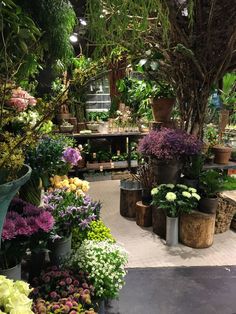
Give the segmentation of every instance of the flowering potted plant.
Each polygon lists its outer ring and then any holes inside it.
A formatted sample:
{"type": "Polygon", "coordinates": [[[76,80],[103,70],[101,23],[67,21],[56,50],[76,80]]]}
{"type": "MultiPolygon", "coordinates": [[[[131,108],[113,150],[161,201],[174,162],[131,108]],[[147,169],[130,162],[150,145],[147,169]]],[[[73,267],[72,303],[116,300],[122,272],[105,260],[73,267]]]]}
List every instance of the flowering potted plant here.
{"type": "Polygon", "coordinates": [[[71,234],[73,227],[79,226],[82,230],[88,228],[90,223],[95,220],[99,219],[101,204],[98,202],[93,202],[90,197],[82,195],[80,191],[72,191],[64,189],[55,189],[55,190],[45,193],[44,198],[44,207],[52,212],[55,222],[54,228],[51,237],[52,241],[49,242],[49,247],[51,251],[50,257],[51,261],[55,264],[59,264],[61,260],[65,258],[71,251],[71,234]]]}
{"type": "Polygon", "coordinates": [[[23,255],[28,247],[30,248],[32,253],[38,247],[46,246],[47,238],[49,237],[49,233],[52,229],[54,224],[54,219],[50,212],[41,208],[28,203],[18,198],[14,198],[10,205],[3,227],[1,248],[0,253],[1,257],[0,262],[0,273],[10,276],[9,269],[14,271],[13,275],[16,279],[20,279],[21,273],[20,263],[23,255]],[[14,272],[18,270],[18,273],[14,272]]]}
{"type": "Polygon", "coordinates": [[[196,209],[198,205],[198,201],[201,199],[196,189],[180,184],[175,185],[171,184],[162,184],[152,189],[152,193],[153,199],[152,204],[165,211],[167,217],[166,224],[166,241],[167,245],[176,245],[178,242],[178,216],[182,213],[190,213],[192,209],[196,209]]]}
{"type": "Polygon", "coordinates": [[[83,313],[94,314],[96,313],[91,309],[91,300],[94,294],[94,287],[90,283],[83,272],[76,270],[75,272],[69,269],[62,269],[54,266],[42,272],[40,276],[33,279],[34,290],[32,291],[31,295],[34,300],[33,307],[34,313],[50,312],[51,313],[79,313],[83,310],[83,313]]]}
{"type": "Polygon", "coordinates": [[[152,131],[140,140],[138,149],[141,154],[148,156],[151,160],[152,165],[157,184],[168,183],[177,183],[179,178],[183,161],[186,156],[190,156],[198,154],[200,153],[202,143],[194,136],[189,134],[184,131],[175,129],[161,128],[161,131],[152,131]]]}
{"type": "Polygon", "coordinates": [[[124,283],[124,276],[126,275],[125,266],[128,260],[126,251],[118,245],[105,241],[99,242],[95,241],[85,240],[78,249],[74,251],[70,260],[70,265],[75,269],[80,269],[88,273],[88,277],[91,282],[94,286],[95,291],[95,295],[98,299],[113,298],[117,297],[120,289],[121,289],[124,283]]]}
{"type": "Polygon", "coordinates": [[[26,282],[22,281],[14,281],[4,276],[0,275],[0,313],[10,314],[11,313],[15,313],[34,314],[34,313],[31,308],[32,306],[32,300],[28,297],[32,289],[30,289],[28,284],[26,282]]]}

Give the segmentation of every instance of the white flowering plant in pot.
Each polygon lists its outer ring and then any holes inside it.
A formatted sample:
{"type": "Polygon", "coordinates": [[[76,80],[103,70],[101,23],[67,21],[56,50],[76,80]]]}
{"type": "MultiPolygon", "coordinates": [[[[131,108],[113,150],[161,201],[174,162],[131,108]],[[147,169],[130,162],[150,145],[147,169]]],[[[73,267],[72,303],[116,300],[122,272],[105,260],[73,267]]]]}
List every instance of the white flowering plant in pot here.
{"type": "Polygon", "coordinates": [[[103,241],[99,242],[90,240],[84,240],[79,248],[73,253],[69,263],[72,268],[79,269],[87,273],[89,278],[95,289],[95,296],[99,299],[109,299],[116,298],[118,295],[120,290],[124,284],[124,277],[126,274],[125,266],[128,261],[128,256],[126,251],[121,247],[108,241],[103,241]]]}
{"type": "Polygon", "coordinates": [[[200,197],[196,189],[182,184],[162,184],[157,187],[154,187],[151,192],[153,199],[152,204],[160,208],[164,209],[168,217],[178,217],[180,213],[190,213],[192,210],[197,208],[200,197]]]}

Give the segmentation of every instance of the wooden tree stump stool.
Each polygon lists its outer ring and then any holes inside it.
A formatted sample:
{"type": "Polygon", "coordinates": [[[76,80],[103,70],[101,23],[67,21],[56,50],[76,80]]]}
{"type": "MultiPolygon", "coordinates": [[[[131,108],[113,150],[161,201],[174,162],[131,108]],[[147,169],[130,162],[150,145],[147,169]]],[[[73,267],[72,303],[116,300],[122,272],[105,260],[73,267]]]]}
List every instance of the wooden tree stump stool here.
{"type": "Polygon", "coordinates": [[[208,214],[197,211],[193,211],[189,214],[182,214],[180,217],[180,241],[184,244],[190,247],[195,248],[205,248],[209,247],[213,244],[215,224],[215,214],[208,214]]]}
{"type": "Polygon", "coordinates": [[[156,206],[152,206],[152,220],[153,232],[160,236],[161,238],[166,239],[166,215],[163,209],[161,209],[156,206]]]}
{"type": "Polygon", "coordinates": [[[152,226],[152,209],[150,205],[144,205],[141,200],[136,203],[136,224],[142,227],[148,227],[152,226]]]}
{"type": "Polygon", "coordinates": [[[120,187],[120,214],[125,217],[131,218],[135,218],[136,216],[136,203],[141,200],[142,196],[141,189],[130,189],[120,187]]]}

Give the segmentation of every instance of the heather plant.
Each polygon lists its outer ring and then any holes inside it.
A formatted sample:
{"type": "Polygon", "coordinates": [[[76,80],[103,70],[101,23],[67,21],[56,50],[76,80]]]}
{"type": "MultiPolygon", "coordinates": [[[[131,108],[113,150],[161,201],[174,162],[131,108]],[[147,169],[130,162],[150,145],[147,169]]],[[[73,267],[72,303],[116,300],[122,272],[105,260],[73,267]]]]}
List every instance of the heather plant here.
{"type": "Polygon", "coordinates": [[[152,131],[140,140],[138,148],[139,152],[143,154],[160,159],[165,159],[169,160],[174,159],[179,159],[188,156],[199,154],[203,143],[194,136],[189,134],[182,130],[163,128],[158,131],[152,131]]]}
{"type": "Polygon", "coordinates": [[[49,234],[53,228],[54,224],[54,219],[51,213],[47,210],[43,208],[35,206],[15,197],[11,203],[3,226],[1,248],[0,253],[1,257],[0,262],[0,268],[5,269],[13,266],[20,261],[27,248],[33,250],[37,248],[46,246],[47,239],[49,238],[49,234]]]}
{"type": "Polygon", "coordinates": [[[163,209],[166,211],[166,215],[170,217],[177,217],[181,213],[190,213],[192,209],[196,209],[198,205],[198,201],[201,199],[195,188],[189,187],[185,185],[179,184],[176,185],[172,184],[162,184],[157,187],[153,188],[151,192],[153,199],[152,203],[153,205],[163,209]]]}
{"type": "Polygon", "coordinates": [[[79,245],[86,239],[100,242],[101,241],[107,241],[113,243],[115,242],[115,240],[111,233],[110,229],[109,228],[105,226],[104,222],[102,220],[98,220],[96,221],[92,221],[90,224],[88,229],[82,230],[79,228],[73,228],[72,235],[72,247],[74,248],[79,245]]]}
{"type": "Polygon", "coordinates": [[[55,220],[55,224],[52,233],[52,239],[54,240],[59,237],[68,237],[74,227],[78,227],[83,230],[89,227],[90,223],[95,220],[99,219],[101,204],[100,202],[95,202],[88,196],[78,195],[72,191],[67,191],[64,189],[56,189],[45,193],[44,198],[44,207],[51,212],[55,220]]]}
{"type": "Polygon", "coordinates": [[[73,271],[69,269],[60,268],[53,266],[42,272],[39,277],[34,278],[33,281],[34,290],[32,291],[31,296],[34,300],[34,304],[33,308],[36,313],[42,313],[42,308],[48,310],[44,313],[85,313],[81,310],[86,309],[90,309],[91,305],[91,300],[94,294],[94,289],[93,285],[89,282],[84,272],[76,270],[77,271],[73,271]],[[78,312],[72,312],[72,310],[76,311],[78,312]],[[68,311],[66,312],[66,308],[68,311]]]}
{"type": "Polygon", "coordinates": [[[119,291],[122,287],[124,283],[124,276],[126,275],[125,266],[128,260],[127,254],[125,250],[119,246],[111,243],[107,241],[97,242],[98,241],[85,240],[78,249],[74,251],[71,257],[70,262],[71,267],[75,269],[80,269],[87,273],[89,279],[94,286],[95,292],[95,296],[98,298],[114,298],[118,296],[119,291]]]}

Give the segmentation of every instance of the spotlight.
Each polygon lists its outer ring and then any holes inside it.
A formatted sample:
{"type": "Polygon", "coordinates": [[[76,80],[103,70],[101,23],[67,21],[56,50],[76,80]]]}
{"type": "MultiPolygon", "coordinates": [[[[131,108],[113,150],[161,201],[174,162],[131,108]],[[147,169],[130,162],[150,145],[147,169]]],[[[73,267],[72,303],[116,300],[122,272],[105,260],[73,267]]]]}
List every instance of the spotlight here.
{"type": "Polygon", "coordinates": [[[69,38],[72,43],[76,43],[78,40],[78,34],[77,33],[73,33],[69,38]]]}

